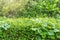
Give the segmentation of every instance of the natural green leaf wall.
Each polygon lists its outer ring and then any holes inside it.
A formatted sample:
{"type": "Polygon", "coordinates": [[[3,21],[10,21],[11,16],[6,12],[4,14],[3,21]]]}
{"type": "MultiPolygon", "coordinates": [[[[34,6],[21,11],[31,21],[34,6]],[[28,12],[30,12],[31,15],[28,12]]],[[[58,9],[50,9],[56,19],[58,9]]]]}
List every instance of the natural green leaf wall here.
{"type": "Polygon", "coordinates": [[[56,17],[57,14],[60,15],[60,1],[58,0],[0,0],[0,14],[1,16],[14,17],[47,17],[45,16],[50,17],[56,17]]]}
{"type": "Polygon", "coordinates": [[[11,19],[7,18],[6,20],[6,17],[3,21],[3,19],[0,19],[0,40],[60,40],[60,19],[50,18],[29,18],[31,19],[27,18],[23,18],[11,19]],[[13,22],[13,20],[14,20],[14,21],[13,22]]]}

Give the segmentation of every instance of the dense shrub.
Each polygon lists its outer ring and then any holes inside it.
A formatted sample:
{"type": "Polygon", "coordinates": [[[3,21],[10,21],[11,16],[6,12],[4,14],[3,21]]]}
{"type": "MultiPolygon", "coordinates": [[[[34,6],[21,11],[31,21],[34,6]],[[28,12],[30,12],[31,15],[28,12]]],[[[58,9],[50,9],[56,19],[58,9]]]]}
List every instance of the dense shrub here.
{"type": "Polygon", "coordinates": [[[28,1],[29,0],[0,0],[0,16],[11,16],[9,17],[13,16],[11,17],[16,16],[18,15],[18,11],[22,10],[24,7],[24,5],[26,5],[28,1]]]}
{"type": "Polygon", "coordinates": [[[25,9],[27,9],[24,11],[27,11],[23,13],[28,14],[27,16],[33,16],[31,17],[41,16],[39,17],[44,16],[44,17],[47,16],[49,17],[56,16],[56,14],[60,14],[60,6],[57,6],[60,4],[59,0],[33,0],[35,1],[31,1],[28,3],[28,7],[27,5],[25,9]]]}
{"type": "Polygon", "coordinates": [[[0,0],[0,16],[4,16],[4,18],[0,17],[0,40],[60,40],[60,1],[58,0],[0,0]],[[10,18],[10,19],[7,17],[14,17],[14,18],[10,18]],[[17,17],[23,17],[21,18],[16,18],[17,17]],[[25,18],[28,17],[30,18],[25,18]],[[55,17],[57,18],[52,18],[55,17]]]}
{"type": "Polygon", "coordinates": [[[29,19],[25,18],[11,19],[8,18],[3,20],[1,17],[0,22],[0,40],[60,40],[60,19],[48,18],[33,18],[29,19]]]}
{"type": "Polygon", "coordinates": [[[13,0],[9,1],[11,0],[7,0],[3,1],[5,0],[0,0],[0,15],[3,16],[17,17],[39,17],[43,16],[41,17],[49,16],[47,17],[56,16],[56,14],[60,14],[60,1],[58,0],[13,0]]]}

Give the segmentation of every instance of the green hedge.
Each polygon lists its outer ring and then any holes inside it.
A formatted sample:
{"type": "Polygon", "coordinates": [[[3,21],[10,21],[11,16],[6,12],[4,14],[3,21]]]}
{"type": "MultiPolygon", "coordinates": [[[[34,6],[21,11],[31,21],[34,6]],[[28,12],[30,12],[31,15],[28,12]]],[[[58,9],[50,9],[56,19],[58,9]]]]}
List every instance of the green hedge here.
{"type": "Polygon", "coordinates": [[[8,18],[3,20],[1,17],[0,22],[0,40],[60,40],[60,19],[48,18],[29,18],[31,19],[24,18],[10,19],[8,18]]]}
{"type": "Polygon", "coordinates": [[[2,0],[0,0],[0,16],[14,17],[46,17],[46,16],[50,17],[57,16],[55,15],[60,14],[60,0],[15,0],[17,1],[13,0],[12,1],[12,2],[8,0],[8,4],[7,2],[6,4],[7,0],[6,1],[2,0]],[[12,3],[12,4],[11,5],[11,3],[12,3]]]}
{"type": "Polygon", "coordinates": [[[55,17],[57,15],[55,14],[60,14],[60,5],[59,7],[60,3],[59,0],[32,0],[34,1],[30,1],[25,8],[25,11],[24,9],[25,12],[22,12],[26,14],[23,16],[28,17],[26,16],[31,17],[38,17],[36,16],[41,17],[47,17],[45,16],[51,17],[55,17]]]}

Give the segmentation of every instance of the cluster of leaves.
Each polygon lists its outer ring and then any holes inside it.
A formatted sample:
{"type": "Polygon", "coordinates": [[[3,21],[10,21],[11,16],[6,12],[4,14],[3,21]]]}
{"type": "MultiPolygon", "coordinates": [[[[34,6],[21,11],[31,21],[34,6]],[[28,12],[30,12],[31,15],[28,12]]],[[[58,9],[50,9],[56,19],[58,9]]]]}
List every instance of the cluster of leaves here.
{"type": "Polygon", "coordinates": [[[0,0],[0,16],[11,16],[9,17],[13,16],[12,17],[16,15],[17,16],[18,15],[18,11],[22,10],[24,7],[24,5],[26,5],[28,1],[29,0],[0,0]]]}
{"type": "Polygon", "coordinates": [[[3,30],[7,30],[10,26],[9,24],[3,21],[0,21],[0,28],[5,29],[3,30]]]}
{"type": "Polygon", "coordinates": [[[52,17],[50,16],[56,16],[56,14],[60,14],[60,1],[58,0],[7,0],[3,1],[5,0],[0,0],[0,13],[1,17],[2,15],[6,16],[10,16],[10,17],[14,16],[19,17],[36,17],[40,16],[38,17],[42,16],[43,17],[48,16],[52,17]]]}
{"type": "Polygon", "coordinates": [[[60,40],[60,19],[48,18],[30,18],[32,19],[24,18],[20,18],[16,19],[8,19],[1,21],[0,25],[2,28],[1,30],[0,28],[0,40],[60,40]],[[2,24],[5,24],[6,27],[3,28],[2,26],[1,25],[5,26],[2,24]],[[6,24],[6,22],[9,26],[7,28],[6,24]],[[5,23],[2,22],[5,21],[5,23]],[[13,22],[13,20],[14,20],[14,21],[13,22]],[[6,28],[8,29],[5,29],[6,28]]]}
{"type": "Polygon", "coordinates": [[[28,14],[28,18],[30,16],[34,17],[39,16],[45,17],[46,16],[51,17],[52,16],[56,16],[56,14],[60,14],[60,6],[57,5],[60,5],[60,4],[59,0],[32,0],[34,1],[30,1],[28,4],[28,7],[27,5],[25,9],[27,10],[23,13],[28,14]]]}

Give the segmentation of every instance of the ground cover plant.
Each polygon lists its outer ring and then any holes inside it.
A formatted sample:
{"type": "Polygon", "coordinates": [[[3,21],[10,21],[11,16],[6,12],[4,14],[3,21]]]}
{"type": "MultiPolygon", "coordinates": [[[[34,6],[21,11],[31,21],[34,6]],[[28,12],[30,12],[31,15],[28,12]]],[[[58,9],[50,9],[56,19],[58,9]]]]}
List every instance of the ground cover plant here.
{"type": "Polygon", "coordinates": [[[3,19],[0,19],[0,38],[1,40],[60,40],[60,19],[54,19],[54,18],[30,18],[30,19],[29,18],[17,18],[17,19],[9,19],[8,17],[7,19],[6,18],[3,20],[3,19]],[[13,20],[15,20],[13,21],[13,20]],[[6,20],[5,20],[6,19],[6,20]]]}
{"type": "Polygon", "coordinates": [[[60,0],[0,0],[0,40],[60,40],[60,0]]]}

